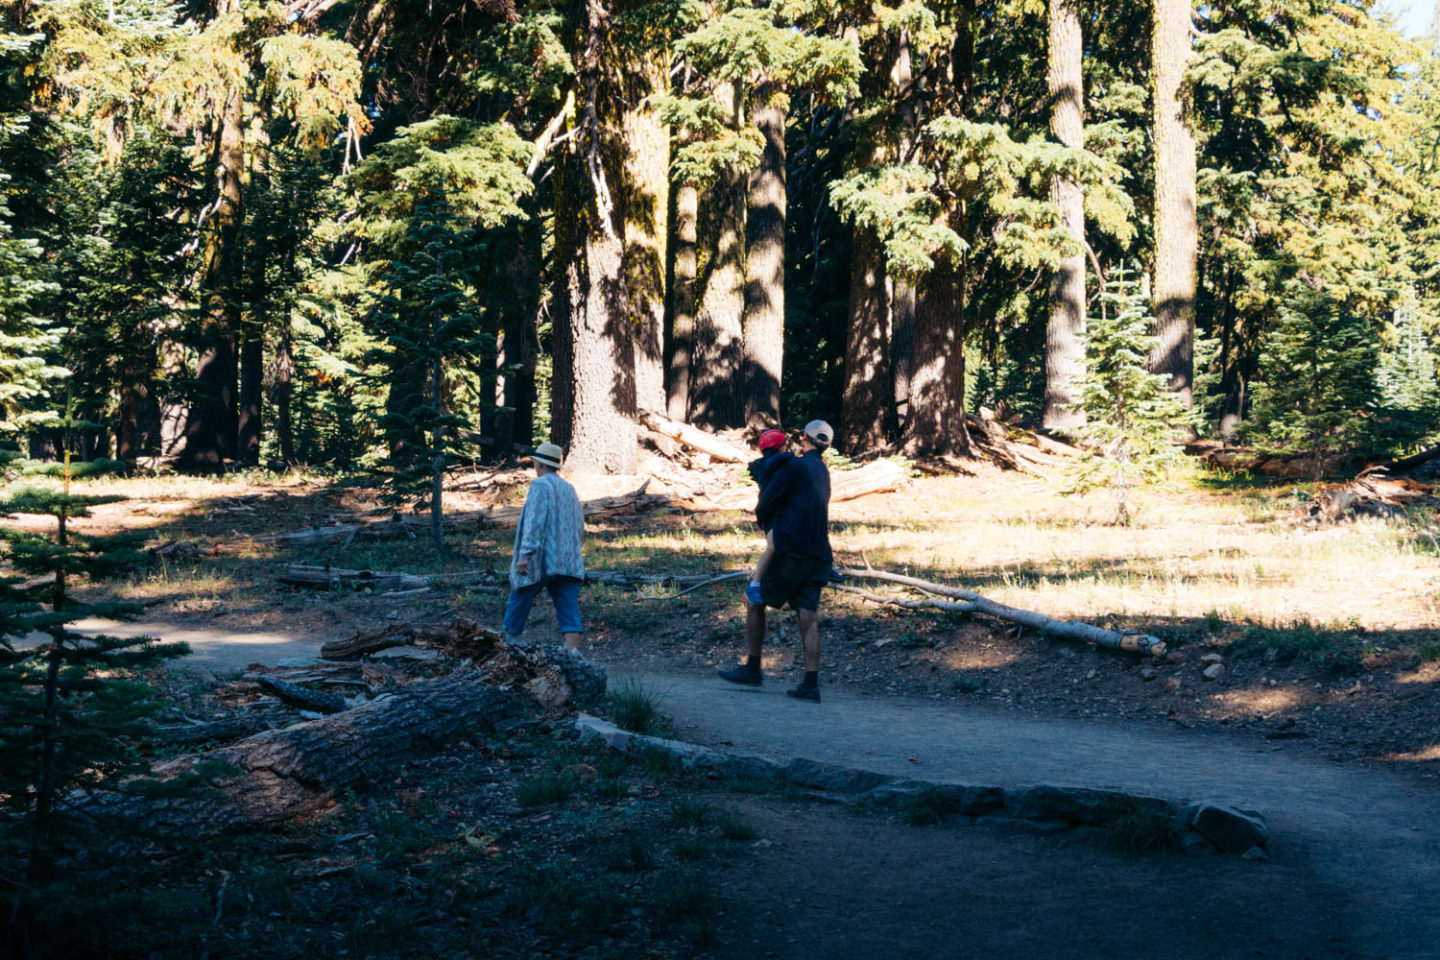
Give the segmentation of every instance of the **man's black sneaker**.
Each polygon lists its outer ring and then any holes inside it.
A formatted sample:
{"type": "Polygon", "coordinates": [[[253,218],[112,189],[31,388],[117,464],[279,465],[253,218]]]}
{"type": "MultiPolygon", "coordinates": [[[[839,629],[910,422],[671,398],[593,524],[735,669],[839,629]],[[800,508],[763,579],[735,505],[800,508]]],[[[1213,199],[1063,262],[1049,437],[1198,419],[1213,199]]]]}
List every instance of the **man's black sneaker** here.
{"type": "Polygon", "coordinates": [[[743,685],[758,686],[763,683],[763,675],[760,670],[751,668],[742,664],[731,669],[716,671],[719,677],[730,682],[743,685]]]}
{"type": "Polygon", "coordinates": [[[787,696],[797,699],[815,702],[820,702],[821,698],[819,688],[801,685],[786,691],[787,696]]]}

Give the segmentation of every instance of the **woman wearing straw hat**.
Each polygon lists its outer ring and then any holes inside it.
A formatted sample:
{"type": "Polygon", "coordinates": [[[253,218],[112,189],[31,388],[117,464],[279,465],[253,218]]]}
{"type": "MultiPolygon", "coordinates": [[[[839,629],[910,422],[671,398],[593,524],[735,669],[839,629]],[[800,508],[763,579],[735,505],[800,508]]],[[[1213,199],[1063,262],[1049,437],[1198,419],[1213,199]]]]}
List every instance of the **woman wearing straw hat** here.
{"type": "Polygon", "coordinates": [[[542,588],[548,591],[555,605],[558,623],[567,649],[578,650],[583,631],[578,602],[584,574],[581,546],[583,531],[583,512],[575,489],[559,475],[564,453],[558,445],[546,442],[534,448],[531,458],[537,477],[530,485],[516,532],[514,555],[510,571],[511,590],[506,605],[503,628],[508,637],[517,638],[522,634],[534,600],[542,588]]]}

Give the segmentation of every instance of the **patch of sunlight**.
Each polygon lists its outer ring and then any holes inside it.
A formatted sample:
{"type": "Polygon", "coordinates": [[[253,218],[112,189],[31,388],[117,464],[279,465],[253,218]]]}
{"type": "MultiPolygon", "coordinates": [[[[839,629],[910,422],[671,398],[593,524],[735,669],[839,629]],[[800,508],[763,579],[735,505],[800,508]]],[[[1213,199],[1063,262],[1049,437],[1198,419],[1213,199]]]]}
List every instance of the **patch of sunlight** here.
{"type": "Polygon", "coordinates": [[[947,669],[958,670],[993,669],[1006,666],[1018,660],[1018,653],[981,647],[966,649],[951,649],[944,651],[938,659],[941,665],[947,669]]]}
{"type": "Polygon", "coordinates": [[[1440,761],[1440,744],[1435,744],[1416,751],[1383,755],[1380,759],[1398,762],[1433,762],[1440,761]]]}
{"type": "Polygon", "coordinates": [[[1250,714],[1266,714],[1290,709],[1304,704],[1306,695],[1304,691],[1291,687],[1258,686],[1229,690],[1213,696],[1211,700],[1226,708],[1228,715],[1234,717],[1250,714]]]}
{"type": "Polygon", "coordinates": [[[1402,673],[1398,673],[1395,677],[1395,682],[1403,684],[1423,684],[1440,683],[1440,661],[1430,661],[1422,664],[1414,670],[1402,673]]]}

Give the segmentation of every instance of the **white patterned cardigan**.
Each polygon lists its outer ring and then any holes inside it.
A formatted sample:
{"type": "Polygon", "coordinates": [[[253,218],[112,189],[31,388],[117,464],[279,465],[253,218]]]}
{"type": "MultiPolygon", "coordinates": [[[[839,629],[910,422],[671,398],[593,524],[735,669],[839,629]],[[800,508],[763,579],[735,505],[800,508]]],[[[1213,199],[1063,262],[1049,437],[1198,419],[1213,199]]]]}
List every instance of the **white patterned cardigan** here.
{"type": "Polygon", "coordinates": [[[557,474],[547,473],[536,478],[530,485],[515,536],[515,549],[510,570],[511,588],[519,589],[535,585],[553,576],[568,576],[584,579],[584,571],[582,555],[583,513],[579,499],[574,488],[557,474]],[[522,556],[530,561],[528,573],[523,577],[518,573],[517,564],[522,556]]]}

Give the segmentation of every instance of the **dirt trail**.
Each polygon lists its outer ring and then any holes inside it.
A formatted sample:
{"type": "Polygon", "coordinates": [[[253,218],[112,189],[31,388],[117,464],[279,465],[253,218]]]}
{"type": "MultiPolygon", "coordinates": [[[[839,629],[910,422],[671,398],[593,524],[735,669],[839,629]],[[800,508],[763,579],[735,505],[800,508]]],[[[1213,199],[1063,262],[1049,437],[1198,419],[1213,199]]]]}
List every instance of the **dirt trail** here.
{"type": "MultiPolygon", "coordinates": [[[[1370,957],[1433,959],[1440,928],[1440,794],[1395,775],[1283,755],[1272,746],[1260,749],[1205,732],[1008,716],[925,701],[867,698],[828,691],[820,706],[785,698],[782,682],[773,680],[761,689],[734,687],[709,677],[639,674],[636,678],[663,698],[665,712],[677,722],[682,737],[742,752],[759,752],[780,760],[801,757],[930,781],[1002,786],[1045,784],[1119,789],[1177,799],[1228,799],[1263,810],[1271,828],[1274,857],[1304,856],[1345,914],[1339,923],[1350,943],[1364,944],[1370,957]]],[[[1265,866],[1235,861],[1235,870],[1256,869],[1256,888],[1263,888],[1265,866]]]]}
{"type": "MultiPolygon", "coordinates": [[[[774,677],[761,689],[736,688],[709,676],[637,673],[632,675],[660,697],[683,738],[741,752],[759,752],[780,760],[801,757],[929,781],[1009,786],[1043,783],[1117,789],[1172,798],[1228,799],[1263,810],[1271,827],[1274,865],[1225,861],[1233,871],[1253,871],[1255,895],[1264,898],[1267,881],[1303,864],[1325,901],[1325,924],[1350,946],[1345,955],[1408,960],[1432,960],[1440,932],[1440,793],[1397,775],[1283,754],[1277,745],[1258,747],[1205,731],[1001,715],[977,705],[946,705],[923,700],[861,697],[828,689],[820,706],[785,698],[783,680],[774,677]]],[[[190,641],[196,652],[189,662],[212,669],[317,654],[321,639],[277,633],[238,634],[157,622],[117,625],[96,623],[87,627],[190,641]]]]}

